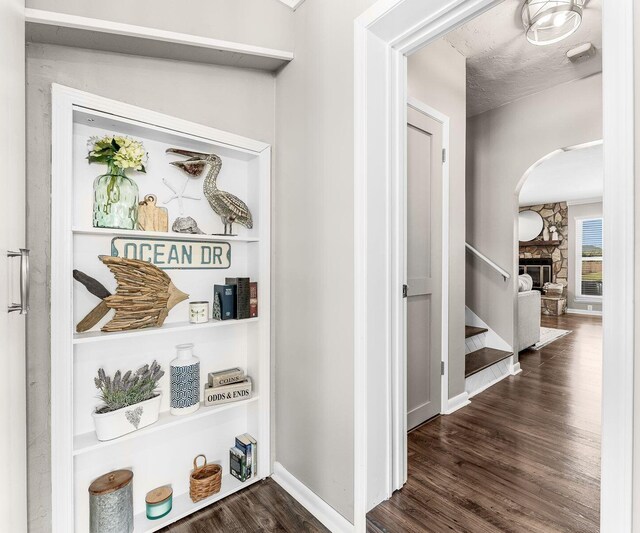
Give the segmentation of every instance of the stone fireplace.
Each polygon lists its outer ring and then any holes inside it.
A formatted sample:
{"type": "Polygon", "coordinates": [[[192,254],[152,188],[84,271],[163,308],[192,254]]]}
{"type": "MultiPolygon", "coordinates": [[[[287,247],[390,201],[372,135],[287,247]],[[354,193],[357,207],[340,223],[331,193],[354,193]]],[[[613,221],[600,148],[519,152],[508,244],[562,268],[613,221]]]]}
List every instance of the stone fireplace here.
{"type": "Polygon", "coordinates": [[[555,203],[523,207],[519,211],[531,210],[539,213],[543,220],[544,224],[543,234],[533,241],[525,243],[521,242],[519,249],[519,261],[521,274],[523,270],[523,266],[527,268],[529,274],[535,273],[543,284],[547,281],[568,285],[568,208],[566,202],[555,203]],[[558,237],[556,241],[549,240],[545,241],[543,235],[552,225],[557,228],[558,237]],[[550,279],[544,278],[550,272],[550,279]]]}

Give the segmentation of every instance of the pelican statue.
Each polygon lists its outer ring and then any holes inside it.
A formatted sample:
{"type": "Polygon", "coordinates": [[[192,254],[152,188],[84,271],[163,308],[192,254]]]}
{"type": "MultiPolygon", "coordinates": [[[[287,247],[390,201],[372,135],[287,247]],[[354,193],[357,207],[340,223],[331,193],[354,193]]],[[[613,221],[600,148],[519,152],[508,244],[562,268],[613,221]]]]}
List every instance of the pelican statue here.
{"type": "Polygon", "coordinates": [[[169,148],[165,152],[188,157],[183,161],[174,161],[170,163],[191,176],[201,176],[208,165],[209,169],[204,180],[203,189],[204,194],[214,212],[220,216],[224,226],[224,235],[233,235],[232,224],[236,222],[250,229],[253,227],[252,215],[245,203],[234,195],[228,192],[218,189],[217,184],[217,178],[222,166],[221,158],[216,155],[174,148],[169,148]]]}

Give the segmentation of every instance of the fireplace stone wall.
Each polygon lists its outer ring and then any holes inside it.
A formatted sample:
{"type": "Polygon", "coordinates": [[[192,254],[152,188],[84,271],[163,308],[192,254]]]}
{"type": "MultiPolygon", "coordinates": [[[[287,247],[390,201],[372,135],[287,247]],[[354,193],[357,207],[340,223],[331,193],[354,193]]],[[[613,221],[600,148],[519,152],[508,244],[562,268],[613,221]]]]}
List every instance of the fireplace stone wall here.
{"type": "Polygon", "coordinates": [[[568,210],[566,202],[520,207],[520,211],[532,210],[540,214],[544,222],[544,228],[548,231],[551,226],[556,226],[559,244],[546,244],[543,238],[544,230],[534,241],[525,244],[521,243],[519,249],[519,258],[524,259],[550,258],[553,262],[552,273],[552,282],[568,285],[568,252],[569,248],[568,237],[568,210]]]}

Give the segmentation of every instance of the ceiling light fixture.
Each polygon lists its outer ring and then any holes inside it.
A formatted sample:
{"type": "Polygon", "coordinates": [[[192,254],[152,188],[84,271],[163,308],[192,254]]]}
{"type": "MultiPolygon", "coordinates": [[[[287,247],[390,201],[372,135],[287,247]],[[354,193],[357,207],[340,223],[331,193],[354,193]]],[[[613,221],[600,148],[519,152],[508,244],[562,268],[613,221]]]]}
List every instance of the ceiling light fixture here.
{"type": "Polygon", "coordinates": [[[526,33],[527,40],[534,45],[547,45],[556,43],[568,37],[578,29],[582,21],[582,17],[585,0],[526,0],[522,10],[522,18],[526,33]]]}

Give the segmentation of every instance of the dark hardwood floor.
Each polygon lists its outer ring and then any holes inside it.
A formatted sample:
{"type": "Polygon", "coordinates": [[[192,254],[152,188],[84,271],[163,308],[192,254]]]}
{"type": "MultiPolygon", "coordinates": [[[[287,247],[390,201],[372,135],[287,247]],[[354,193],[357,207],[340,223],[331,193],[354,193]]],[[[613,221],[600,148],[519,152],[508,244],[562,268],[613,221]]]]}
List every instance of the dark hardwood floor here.
{"type": "Polygon", "coordinates": [[[519,354],[523,373],[506,379],[473,398],[470,405],[451,415],[440,417],[414,430],[409,437],[409,481],[403,488],[368,514],[368,531],[375,533],[434,532],[494,533],[499,532],[530,533],[590,533],[599,531],[601,360],[601,318],[574,315],[543,317],[543,326],[573,331],[539,351],[528,350],[519,354]]]}
{"type": "Polygon", "coordinates": [[[266,480],[256,484],[161,530],[162,533],[248,533],[252,532],[323,533],[329,531],[303,507],[271,479],[266,480]]]}

